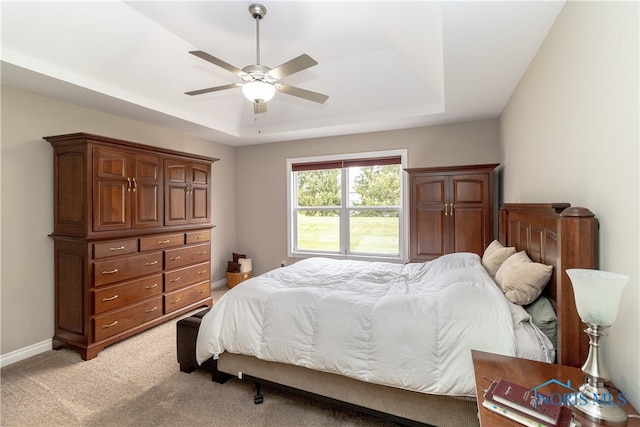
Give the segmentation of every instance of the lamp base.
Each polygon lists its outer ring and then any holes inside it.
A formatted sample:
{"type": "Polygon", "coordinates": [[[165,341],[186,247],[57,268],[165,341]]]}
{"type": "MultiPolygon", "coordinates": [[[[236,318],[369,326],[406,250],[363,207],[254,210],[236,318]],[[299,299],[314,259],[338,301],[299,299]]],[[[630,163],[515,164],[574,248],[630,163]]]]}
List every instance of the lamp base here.
{"type": "Polygon", "coordinates": [[[627,425],[627,414],[621,407],[613,405],[607,406],[594,403],[591,399],[586,396],[582,397],[580,401],[584,402],[585,400],[589,403],[577,405],[572,408],[580,415],[593,422],[607,426],[618,427],[622,427],[627,425]]]}

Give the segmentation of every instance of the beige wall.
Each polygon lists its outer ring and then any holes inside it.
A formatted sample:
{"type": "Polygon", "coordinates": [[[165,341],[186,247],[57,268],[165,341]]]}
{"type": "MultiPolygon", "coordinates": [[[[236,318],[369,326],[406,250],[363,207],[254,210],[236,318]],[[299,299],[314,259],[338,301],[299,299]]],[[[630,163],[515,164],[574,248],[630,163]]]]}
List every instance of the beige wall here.
{"type": "Polygon", "coordinates": [[[1,297],[0,301],[1,323],[1,355],[49,340],[49,345],[54,332],[53,242],[48,236],[53,230],[53,149],[42,137],[77,132],[87,132],[167,148],[219,158],[213,165],[212,220],[216,226],[212,233],[212,277],[214,281],[225,278],[226,260],[235,246],[234,177],[234,151],[231,147],[191,137],[162,128],[148,125],[2,86],[1,171],[1,297]]]}
{"type": "Polygon", "coordinates": [[[253,259],[254,274],[263,273],[279,266],[281,260],[293,261],[287,258],[287,241],[286,159],[299,157],[404,148],[408,149],[408,167],[422,167],[493,163],[499,160],[498,120],[485,120],[472,122],[405,130],[259,145],[239,147],[236,152],[236,198],[238,250],[253,259]]]}
{"type": "Polygon", "coordinates": [[[600,220],[600,268],[629,275],[631,279],[625,290],[617,320],[604,340],[605,363],[612,373],[614,383],[626,393],[635,407],[640,410],[640,308],[639,239],[639,126],[638,2],[572,2],[567,3],[550,33],[511,98],[501,118],[504,173],[504,202],[566,202],[590,208],[600,220]]]}

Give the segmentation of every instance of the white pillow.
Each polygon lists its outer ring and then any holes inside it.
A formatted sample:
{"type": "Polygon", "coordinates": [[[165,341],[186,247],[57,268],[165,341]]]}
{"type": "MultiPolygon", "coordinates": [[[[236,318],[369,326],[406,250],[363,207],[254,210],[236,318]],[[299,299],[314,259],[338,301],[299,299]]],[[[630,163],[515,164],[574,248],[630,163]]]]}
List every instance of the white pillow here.
{"type": "Polygon", "coordinates": [[[515,254],[508,258],[500,267],[495,275],[495,281],[502,289],[507,299],[512,302],[519,305],[525,305],[534,301],[540,294],[548,282],[551,276],[553,267],[544,264],[533,262],[523,251],[515,254]]]}
{"type": "Polygon", "coordinates": [[[482,259],[482,264],[493,279],[503,262],[516,253],[516,249],[513,247],[504,247],[499,241],[495,240],[485,249],[482,259]]]}
{"type": "Polygon", "coordinates": [[[239,258],[238,261],[240,265],[240,272],[248,272],[252,270],[252,262],[251,258],[239,258]]]}

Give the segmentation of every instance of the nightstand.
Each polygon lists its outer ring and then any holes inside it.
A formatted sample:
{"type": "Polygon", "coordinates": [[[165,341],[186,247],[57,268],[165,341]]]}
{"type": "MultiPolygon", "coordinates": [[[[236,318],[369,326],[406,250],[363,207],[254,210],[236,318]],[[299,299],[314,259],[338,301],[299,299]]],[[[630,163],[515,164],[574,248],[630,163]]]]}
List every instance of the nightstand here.
{"type": "MultiPolygon", "coordinates": [[[[523,386],[533,388],[553,379],[565,382],[569,380],[577,386],[584,382],[584,376],[581,369],[577,368],[529,360],[472,350],[472,356],[475,374],[479,418],[481,427],[511,427],[521,425],[498,414],[492,412],[482,406],[482,397],[492,381],[502,378],[523,386]]],[[[543,393],[563,393],[567,391],[558,384],[550,384],[544,387],[543,393]]],[[[585,427],[591,427],[600,426],[578,415],[575,418],[585,427]]],[[[640,418],[629,418],[627,427],[640,427],[640,418]]],[[[639,414],[628,402],[623,408],[629,414],[639,414]]],[[[608,387],[610,391],[614,392],[614,387],[608,387]]]]}

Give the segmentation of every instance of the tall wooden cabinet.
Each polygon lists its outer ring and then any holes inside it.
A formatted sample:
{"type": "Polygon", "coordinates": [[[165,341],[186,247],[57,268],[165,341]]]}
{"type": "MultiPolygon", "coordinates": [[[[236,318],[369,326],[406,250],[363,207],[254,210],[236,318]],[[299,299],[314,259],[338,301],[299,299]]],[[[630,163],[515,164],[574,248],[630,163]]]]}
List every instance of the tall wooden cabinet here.
{"type": "Polygon", "coordinates": [[[494,239],[494,170],[499,164],[485,164],[464,166],[407,169],[410,183],[410,261],[415,262],[431,260],[448,253],[459,252],[473,252],[481,255],[486,247],[494,239]]]}
{"type": "Polygon", "coordinates": [[[93,358],[105,347],[198,307],[211,305],[210,285],[211,227],[210,217],[211,187],[211,164],[218,159],[193,155],[85,133],[44,137],[54,148],[54,233],[55,289],[55,325],[54,348],[65,346],[78,349],[84,361],[93,358]]]}

